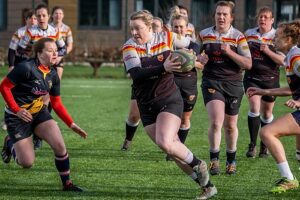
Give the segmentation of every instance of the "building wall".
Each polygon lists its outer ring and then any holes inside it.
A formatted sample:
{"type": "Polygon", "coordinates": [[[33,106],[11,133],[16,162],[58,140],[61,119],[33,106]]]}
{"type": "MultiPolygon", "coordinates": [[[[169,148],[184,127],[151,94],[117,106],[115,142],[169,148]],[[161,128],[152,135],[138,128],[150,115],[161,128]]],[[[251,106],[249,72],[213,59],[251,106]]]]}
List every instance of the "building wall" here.
{"type": "MultiPolygon", "coordinates": [[[[7,29],[3,31],[0,31],[0,47],[2,47],[7,48],[8,46],[13,33],[19,28],[24,25],[21,23],[23,22],[22,15],[22,10],[26,8],[32,8],[32,0],[8,0],[7,3],[7,29]]],[[[38,0],[35,0],[35,3],[39,3],[42,1],[38,0]]]]}

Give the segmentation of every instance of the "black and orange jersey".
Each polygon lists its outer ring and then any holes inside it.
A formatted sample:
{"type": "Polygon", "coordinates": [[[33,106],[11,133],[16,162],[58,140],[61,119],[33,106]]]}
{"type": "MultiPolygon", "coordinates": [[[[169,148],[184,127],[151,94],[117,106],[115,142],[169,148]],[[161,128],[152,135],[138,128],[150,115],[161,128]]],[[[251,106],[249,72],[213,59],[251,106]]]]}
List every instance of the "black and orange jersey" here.
{"type": "Polygon", "coordinates": [[[255,28],[249,29],[245,32],[245,36],[247,40],[251,52],[252,60],[252,67],[251,69],[246,71],[245,76],[245,78],[254,78],[260,80],[266,80],[279,79],[279,66],[267,55],[263,53],[260,49],[261,44],[265,44],[268,45],[269,49],[274,52],[276,52],[273,42],[275,35],[276,30],[273,28],[268,32],[264,34],[260,34],[259,32],[259,28],[257,27],[255,28]]]}
{"type": "Polygon", "coordinates": [[[49,25],[48,25],[47,29],[44,30],[42,29],[38,26],[34,26],[32,27],[27,29],[24,36],[21,39],[18,45],[18,49],[17,50],[20,56],[21,54],[23,58],[24,57],[29,57],[32,55],[28,55],[28,52],[24,51],[26,48],[29,48],[36,42],[40,39],[43,38],[49,38],[53,39],[56,43],[58,50],[59,57],[65,55],[66,51],[65,47],[65,43],[60,34],[53,26],[49,25]]]}
{"type": "MultiPolygon", "coordinates": [[[[37,59],[31,59],[24,62],[17,64],[11,72],[6,76],[15,86],[11,91],[14,98],[19,107],[25,108],[32,114],[39,112],[42,108],[44,104],[43,103],[43,96],[49,94],[52,96],[60,96],[60,81],[58,76],[55,70],[51,68],[51,69],[45,67],[40,64],[37,59]]],[[[9,112],[9,109],[6,110],[9,112]]]]}
{"type": "Polygon", "coordinates": [[[292,92],[292,96],[294,100],[299,100],[300,98],[300,48],[296,46],[295,46],[291,48],[291,49],[288,53],[285,59],[285,68],[287,79],[288,84],[292,92]]]}
{"type": "MultiPolygon", "coordinates": [[[[126,71],[137,67],[142,68],[150,68],[160,66],[162,66],[164,62],[174,48],[172,47],[175,46],[181,48],[189,45],[190,41],[189,39],[176,34],[172,32],[161,32],[159,33],[153,33],[152,39],[145,44],[140,45],[135,42],[133,38],[129,39],[123,46],[123,60],[125,64],[126,71]]],[[[176,90],[176,86],[174,82],[174,78],[173,73],[164,73],[159,75],[150,77],[146,79],[141,82],[137,82],[133,81],[133,88],[134,94],[137,99],[139,103],[149,103],[157,101],[162,98],[168,96],[176,90]]]]}
{"type": "Polygon", "coordinates": [[[231,26],[226,33],[219,33],[215,28],[215,26],[205,29],[200,32],[200,36],[202,43],[202,47],[206,54],[208,55],[209,59],[203,70],[203,77],[214,80],[225,80],[242,81],[242,74],[243,70],[232,60],[221,52],[221,44],[224,43],[230,45],[230,48],[239,55],[251,58],[251,54],[246,40],[244,35],[238,30],[231,26]]]}

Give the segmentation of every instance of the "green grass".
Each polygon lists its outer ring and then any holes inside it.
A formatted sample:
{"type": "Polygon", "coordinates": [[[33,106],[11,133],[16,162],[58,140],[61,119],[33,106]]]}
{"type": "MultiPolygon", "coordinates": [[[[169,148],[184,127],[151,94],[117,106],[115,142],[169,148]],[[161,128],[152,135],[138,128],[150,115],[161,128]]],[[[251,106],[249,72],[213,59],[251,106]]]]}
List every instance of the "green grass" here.
{"type": "MultiPolygon", "coordinates": [[[[62,85],[62,97],[65,105],[76,122],[89,133],[88,139],[84,140],[72,132],[54,115],[60,126],[69,152],[71,164],[71,176],[75,183],[84,188],[86,192],[79,194],[68,193],[60,191],[61,184],[54,165],[53,153],[48,145],[44,143],[43,148],[37,151],[35,165],[30,169],[22,169],[13,162],[9,164],[0,164],[0,199],[63,199],[67,198],[75,199],[192,199],[199,194],[198,186],[180,171],[173,162],[166,162],[164,154],[152,143],[143,130],[142,126],[139,127],[130,150],[126,153],[119,150],[124,137],[124,123],[127,116],[131,81],[123,78],[124,74],[123,68],[100,68],[99,77],[91,78],[92,67],[66,67],[62,85]],[[113,80],[102,77],[115,77],[113,80]]],[[[299,190],[293,191],[279,195],[268,194],[273,182],[280,176],[272,156],[266,159],[247,159],[245,155],[249,139],[247,127],[247,119],[248,105],[245,97],[240,111],[239,124],[239,133],[237,158],[238,162],[238,173],[233,176],[225,176],[225,145],[223,136],[221,147],[221,165],[222,175],[212,177],[213,183],[217,186],[219,193],[214,199],[299,199],[299,190]]],[[[200,92],[199,98],[192,117],[192,127],[186,142],[187,146],[199,157],[208,161],[209,157],[207,135],[208,122],[207,115],[200,92]]],[[[300,171],[297,170],[299,166],[295,158],[295,137],[289,137],[283,139],[290,166],[295,176],[300,178],[300,171]]],[[[287,98],[278,98],[275,109],[275,117],[280,116],[290,110],[282,105],[287,98]]],[[[7,68],[0,68],[0,74],[4,76],[7,68]]],[[[2,142],[6,133],[2,131],[0,138],[2,142]]],[[[3,108],[3,101],[1,101],[0,108],[3,108]]]]}

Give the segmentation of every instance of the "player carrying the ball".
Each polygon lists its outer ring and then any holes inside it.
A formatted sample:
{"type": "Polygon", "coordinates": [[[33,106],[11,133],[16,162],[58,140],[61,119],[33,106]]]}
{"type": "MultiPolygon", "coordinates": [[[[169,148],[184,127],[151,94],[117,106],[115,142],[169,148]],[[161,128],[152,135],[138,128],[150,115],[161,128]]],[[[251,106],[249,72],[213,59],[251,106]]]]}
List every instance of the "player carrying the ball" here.
{"type": "Polygon", "coordinates": [[[177,57],[171,58],[170,54],[174,47],[181,48],[188,46],[190,41],[189,39],[171,32],[152,33],[152,14],[147,9],[133,13],[130,17],[130,29],[132,36],[123,46],[123,58],[127,72],[131,75],[133,82],[133,91],[136,98],[140,113],[142,123],[147,133],[154,143],[166,153],[172,156],[179,167],[201,186],[201,193],[198,199],[207,199],[213,196],[217,193],[217,189],[209,180],[206,162],[198,159],[179,139],[177,133],[180,126],[183,109],[183,101],[179,90],[174,81],[174,76],[172,72],[181,68],[180,63],[175,61],[177,57]]]}

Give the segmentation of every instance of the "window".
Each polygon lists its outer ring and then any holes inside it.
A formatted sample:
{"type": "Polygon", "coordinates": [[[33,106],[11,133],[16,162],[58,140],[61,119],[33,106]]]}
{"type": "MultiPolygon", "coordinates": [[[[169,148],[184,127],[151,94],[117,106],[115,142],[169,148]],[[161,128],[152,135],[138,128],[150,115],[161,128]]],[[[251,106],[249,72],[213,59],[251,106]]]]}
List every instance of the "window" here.
{"type": "Polygon", "coordinates": [[[277,22],[288,21],[292,21],[292,20],[300,17],[300,10],[299,12],[300,6],[300,2],[297,0],[278,0],[274,2],[274,6],[276,10],[276,20],[277,22]]]}
{"type": "Polygon", "coordinates": [[[192,22],[197,30],[201,30],[208,27],[212,26],[212,24],[214,24],[213,16],[213,12],[216,0],[193,0],[192,3],[192,9],[191,24],[192,22]]]}
{"type": "Polygon", "coordinates": [[[140,0],[136,0],[135,9],[137,11],[145,9],[149,11],[155,16],[162,18],[165,23],[168,21],[169,14],[170,10],[170,8],[178,4],[178,0],[140,0]]]}
{"type": "Polygon", "coordinates": [[[4,30],[6,29],[7,21],[7,1],[5,0],[0,0],[0,30],[4,30]]]}
{"type": "Polygon", "coordinates": [[[95,28],[95,29],[99,28],[108,29],[120,29],[121,27],[121,0],[92,0],[88,1],[84,0],[79,0],[79,27],[83,29],[88,28],[95,28]]]}
{"type": "Polygon", "coordinates": [[[249,28],[252,28],[257,26],[256,19],[256,11],[257,7],[256,5],[256,1],[247,1],[246,4],[246,11],[245,16],[246,14],[245,18],[246,22],[244,28],[245,30],[249,28]]]}

